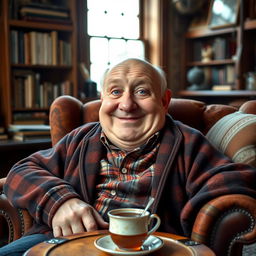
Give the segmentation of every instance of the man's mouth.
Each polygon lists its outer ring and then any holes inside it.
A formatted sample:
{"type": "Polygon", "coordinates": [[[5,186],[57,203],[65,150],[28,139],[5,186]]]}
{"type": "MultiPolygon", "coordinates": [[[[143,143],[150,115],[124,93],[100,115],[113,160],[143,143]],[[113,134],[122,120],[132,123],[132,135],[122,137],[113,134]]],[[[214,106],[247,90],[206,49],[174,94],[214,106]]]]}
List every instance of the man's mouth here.
{"type": "Polygon", "coordinates": [[[131,116],[121,117],[117,116],[117,117],[120,121],[133,122],[138,120],[142,118],[139,116],[131,116]]]}

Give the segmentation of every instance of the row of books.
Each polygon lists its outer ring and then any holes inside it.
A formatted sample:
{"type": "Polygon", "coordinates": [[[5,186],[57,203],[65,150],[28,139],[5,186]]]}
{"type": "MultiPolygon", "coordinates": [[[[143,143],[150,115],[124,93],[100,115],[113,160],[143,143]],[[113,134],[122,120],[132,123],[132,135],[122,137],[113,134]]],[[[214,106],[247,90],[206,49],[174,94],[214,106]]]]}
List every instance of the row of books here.
{"type": "Polygon", "coordinates": [[[214,59],[219,60],[225,59],[229,59],[236,54],[236,42],[234,39],[230,38],[217,37],[213,40],[213,44],[214,59]]]}
{"type": "Polygon", "coordinates": [[[236,42],[233,38],[217,37],[213,39],[204,41],[198,40],[194,40],[192,47],[192,56],[191,60],[194,61],[202,61],[202,51],[206,46],[208,47],[212,47],[213,53],[212,59],[214,60],[218,60],[231,59],[236,53],[236,42]]]}
{"type": "Polygon", "coordinates": [[[62,95],[73,95],[72,85],[69,80],[64,81],[60,83],[54,83],[46,81],[41,81],[40,74],[29,71],[17,70],[14,72],[13,91],[13,99],[14,97],[13,105],[14,109],[25,108],[48,108],[51,104],[54,99],[62,95]]]}
{"type": "Polygon", "coordinates": [[[44,32],[39,32],[35,31],[25,32],[21,30],[11,30],[11,60],[13,64],[21,64],[44,65],[71,65],[72,61],[71,58],[71,43],[58,38],[58,31],[44,32]]]}
{"type": "Polygon", "coordinates": [[[227,66],[217,67],[205,67],[203,68],[205,80],[204,78],[204,84],[216,90],[220,89],[221,88],[216,86],[221,85],[231,85],[235,83],[235,69],[234,65],[225,65],[227,66]]]}

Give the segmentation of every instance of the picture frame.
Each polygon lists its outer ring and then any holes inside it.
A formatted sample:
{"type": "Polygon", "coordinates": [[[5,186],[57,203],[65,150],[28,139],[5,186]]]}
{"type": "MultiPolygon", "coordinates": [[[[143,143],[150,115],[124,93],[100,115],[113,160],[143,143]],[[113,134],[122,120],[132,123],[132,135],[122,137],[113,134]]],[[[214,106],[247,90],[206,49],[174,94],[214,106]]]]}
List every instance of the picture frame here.
{"type": "Polygon", "coordinates": [[[239,9],[239,0],[212,0],[208,15],[208,26],[210,29],[214,29],[228,27],[237,25],[237,21],[239,9]]]}

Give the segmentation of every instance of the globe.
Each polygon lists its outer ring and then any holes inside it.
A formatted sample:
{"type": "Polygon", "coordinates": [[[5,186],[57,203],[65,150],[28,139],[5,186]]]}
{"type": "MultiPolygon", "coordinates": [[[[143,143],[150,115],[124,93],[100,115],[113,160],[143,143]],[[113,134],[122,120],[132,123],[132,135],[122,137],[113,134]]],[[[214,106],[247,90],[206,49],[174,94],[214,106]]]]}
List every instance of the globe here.
{"type": "Polygon", "coordinates": [[[197,67],[194,67],[190,69],[187,74],[187,78],[188,82],[192,85],[187,89],[192,90],[199,90],[203,83],[205,78],[203,70],[197,67]]]}

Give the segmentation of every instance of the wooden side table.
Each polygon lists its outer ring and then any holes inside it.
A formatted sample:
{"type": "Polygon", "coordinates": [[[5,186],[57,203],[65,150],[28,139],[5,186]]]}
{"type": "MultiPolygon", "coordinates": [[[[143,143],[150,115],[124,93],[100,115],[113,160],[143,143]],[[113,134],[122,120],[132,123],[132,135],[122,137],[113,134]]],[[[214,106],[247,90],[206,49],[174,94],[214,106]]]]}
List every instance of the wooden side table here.
{"type": "MultiPolygon", "coordinates": [[[[36,245],[27,251],[24,255],[27,256],[60,256],[73,255],[80,256],[78,255],[95,256],[105,256],[110,255],[97,249],[94,244],[94,241],[101,236],[108,234],[108,231],[97,231],[93,232],[87,232],[75,235],[58,238],[49,240],[45,242],[40,243],[36,245]]],[[[164,241],[164,245],[161,249],[149,255],[156,256],[215,256],[212,250],[206,246],[202,244],[194,244],[193,241],[189,241],[186,237],[179,236],[167,233],[159,232],[155,232],[154,235],[160,237],[164,241]]]]}

